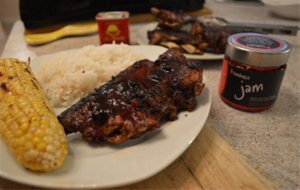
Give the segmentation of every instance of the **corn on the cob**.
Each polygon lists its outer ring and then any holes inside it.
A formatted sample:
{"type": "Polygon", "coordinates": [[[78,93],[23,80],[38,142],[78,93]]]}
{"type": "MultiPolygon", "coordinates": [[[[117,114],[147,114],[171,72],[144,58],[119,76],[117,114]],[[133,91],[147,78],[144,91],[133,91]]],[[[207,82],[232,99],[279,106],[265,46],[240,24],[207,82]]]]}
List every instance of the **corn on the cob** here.
{"type": "Polygon", "coordinates": [[[51,107],[44,95],[37,81],[32,74],[30,68],[25,62],[21,62],[16,59],[2,59],[0,62],[0,136],[17,160],[20,163],[29,169],[43,172],[50,171],[57,168],[63,163],[67,153],[67,141],[63,128],[55,116],[51,107]]]}

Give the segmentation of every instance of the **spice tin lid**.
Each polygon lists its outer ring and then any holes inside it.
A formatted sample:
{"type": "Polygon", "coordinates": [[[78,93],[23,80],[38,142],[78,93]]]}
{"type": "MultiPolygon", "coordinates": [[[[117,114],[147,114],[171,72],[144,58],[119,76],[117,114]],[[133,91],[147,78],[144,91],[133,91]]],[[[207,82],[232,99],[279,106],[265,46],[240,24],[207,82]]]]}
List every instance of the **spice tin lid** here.
{"type": "Polygon", "coordinates": [[[227,45],[225,53],[231,59],[235,61],[253,66],[264,67],[280,66],[286,63],[288,59],[291,50],[291,46],[286,42],[277,38],[262,34],[254,33],[240,33],[229,36],[227,45]]]}
{"type": "Polygon", "coordinates": [[[127,11],[108,11],[106,12],[100,12],[96,15],[95,19],[98,20],[103,20],[112,19],[110,20],[119,19],[124,19],[129,18],[129,12],[127,11]]]}

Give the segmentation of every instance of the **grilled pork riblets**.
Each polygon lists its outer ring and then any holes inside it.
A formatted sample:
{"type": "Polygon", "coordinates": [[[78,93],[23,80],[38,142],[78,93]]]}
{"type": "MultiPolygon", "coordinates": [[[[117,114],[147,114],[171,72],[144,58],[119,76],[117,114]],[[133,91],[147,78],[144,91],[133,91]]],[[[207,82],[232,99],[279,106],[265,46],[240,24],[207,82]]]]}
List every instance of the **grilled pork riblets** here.
{"type": "Polygon", "coordinates": [[[192,35],[184,31],[176,30],[165,29],[161,28],[157,28],[157,29],[150,31],[148,31],[148,34],[149,44],[160,45],[170,48],[176,48],[182,50],[182,52],[186,52],[192,54],[202,54],[202,50],[206,48],[209,45],[200,38],[198,36],[192,35]]]}
{"type": "Polygon", "coordinates": [[[161,45],[170,48],[177,48],[186,53],[193,54],[202,54],[203,52],[220,53],[224,53],[226,45],[227,38],[229,34],[220,28],[214,27],[208,27],[203,23],[199,21],[196,17],[192,17],[181,12],[173,12],[166,10],[162,9],[152,8],[151,13],[155,18],[159,22],[157,26],[154,30],[148,31],[147,36],[149,40],[149,44],[157,45],[161,45]]]}
{"type": "Polygon", "coordinates": [[[81,132],[83,137],[87,141],[95,142],[106,141],[115,144],[121,143],[129,139],[138,137],[150,130],[160,127],[161,123],[167,121],[176,119],[179,111],[186,110],[191,111],[197,106],[196,96],[200,94],[204,86],[202,82],[202,69],[197,65],[188,62],[184,56],[177,50],[172,49],[159,56],[159,58],[154,62],[147,60],[142,60],[135,63],[131,66],[114,77],[108,82],[80,101],[62,113],[58,118],[64,127],[67,133],[77,132],[81,132]]]}

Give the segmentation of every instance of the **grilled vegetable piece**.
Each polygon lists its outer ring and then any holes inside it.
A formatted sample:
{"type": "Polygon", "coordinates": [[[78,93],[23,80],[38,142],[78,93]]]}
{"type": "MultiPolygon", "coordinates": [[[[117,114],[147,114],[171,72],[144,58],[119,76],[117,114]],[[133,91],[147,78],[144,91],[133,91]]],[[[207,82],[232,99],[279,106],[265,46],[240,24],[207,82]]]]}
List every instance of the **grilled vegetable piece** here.
{"type": "Polygon", "coordinates": [[[25,62],[21,62],[16,59],[0,59],[0,135],[2,139],[19,163],[20,163],[30,170],[46,172],[56,169],[63,163],[67,154],[67,141],[63,128],[57,119],[43,93],[32,73],[29,67],[25,62]]]}

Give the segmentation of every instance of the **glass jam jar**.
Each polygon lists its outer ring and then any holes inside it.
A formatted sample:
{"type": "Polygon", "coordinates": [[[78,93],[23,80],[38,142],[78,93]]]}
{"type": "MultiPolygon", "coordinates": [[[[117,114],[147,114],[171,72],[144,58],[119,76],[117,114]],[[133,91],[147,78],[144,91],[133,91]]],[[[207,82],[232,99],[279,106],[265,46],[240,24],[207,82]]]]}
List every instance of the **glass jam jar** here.
{"type": "Polygon", "coordinates": [[[229,36],[227,43],[224,60],[223,60],[221,77],[219,87],[219,93],[222,100],[226,103],[235,108],[245,111],[260,111],[270,108],[275,103],[284,75],[286,68],[286,64],[292,47],[285,41],[267,35],[255,33],[240,33],[229,36]]]}

